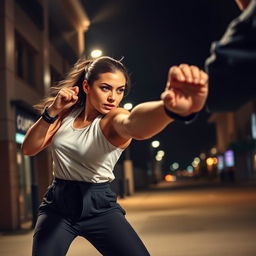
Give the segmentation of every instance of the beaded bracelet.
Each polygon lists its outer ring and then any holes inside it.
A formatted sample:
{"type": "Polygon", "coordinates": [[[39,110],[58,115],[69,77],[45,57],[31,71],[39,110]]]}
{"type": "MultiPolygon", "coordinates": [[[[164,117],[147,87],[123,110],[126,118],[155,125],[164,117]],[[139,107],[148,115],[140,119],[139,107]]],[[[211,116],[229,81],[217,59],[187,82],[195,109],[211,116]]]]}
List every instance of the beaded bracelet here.
{"type": "Polygon", "coordinates": [[[41,116],[42,118],[43,119],[48,123],[52,124],[53,123],[59,118],[59,115],[54,116],[56,117],[51,117],[48,112],[48,110],[47,112],[48,107],[45,107],[44,111],[41,116]]]}
{"type": "Polygon", "coordinates": [[[186,116],[182,116],[175,113],[167,109],[165,105],[164,107],[165,113],[170,117],[173,119],[177,121],[180,121],[186,124],[188,124],[194,121],[198,115],[198,112],[190,114],[191,115],[186,116]]]}

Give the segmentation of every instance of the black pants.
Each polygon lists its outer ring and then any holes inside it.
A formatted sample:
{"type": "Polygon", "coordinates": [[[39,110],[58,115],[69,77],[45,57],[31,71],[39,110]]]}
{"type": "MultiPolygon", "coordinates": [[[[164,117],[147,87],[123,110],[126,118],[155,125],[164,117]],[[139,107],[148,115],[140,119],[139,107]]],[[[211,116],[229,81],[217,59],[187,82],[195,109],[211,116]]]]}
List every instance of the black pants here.
{"type": "Polygon", "coordinates": [[[35,228],[33,240],[33,256],[65,256],[71,243],[77,236],[81,236],[85,238],[104,256],[148,256],[149,254],[141,240],[131,226],[124,217],[125,212],[116,201],[116,194],[112,192],[108,183],[91,183],[75,181],[67,181],[56,178],[48,190],[39,209],[38,219],[35,228]]]}

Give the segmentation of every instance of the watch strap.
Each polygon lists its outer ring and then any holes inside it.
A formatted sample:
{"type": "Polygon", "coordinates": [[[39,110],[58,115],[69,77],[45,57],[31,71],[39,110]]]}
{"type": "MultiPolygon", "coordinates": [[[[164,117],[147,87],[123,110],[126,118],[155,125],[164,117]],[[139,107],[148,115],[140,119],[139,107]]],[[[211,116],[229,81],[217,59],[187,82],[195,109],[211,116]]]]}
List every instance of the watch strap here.
{"type": "Polygon", "coordinates": [[[167,109],[165,105],[164,107],[165,113],[170,117],[175,120],[183,123],[188,124],[194,121],[198,115],[199,112],[196,112],[191,114],[187,116],[182,116],[175,113],[167,109]]]}
{"type": "Polygon", "coordinates": [[[53,123],[59,118],[59,115],[54,116],[56,117],[51,117],[48,112],[48,110],[47,112],[48,107],[45,107],[44,111],[41,116],[42,118],[43,119],[48,123],[52,124],[53,123]]]}

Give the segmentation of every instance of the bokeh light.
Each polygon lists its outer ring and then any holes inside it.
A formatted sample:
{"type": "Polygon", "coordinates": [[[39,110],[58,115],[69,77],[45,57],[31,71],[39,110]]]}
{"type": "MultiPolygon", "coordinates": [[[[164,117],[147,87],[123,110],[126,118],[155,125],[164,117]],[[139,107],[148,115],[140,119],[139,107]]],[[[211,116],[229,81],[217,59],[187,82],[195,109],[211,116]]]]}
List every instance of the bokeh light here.
{"type": "Polygon", "coordinates": [[[94,49],[96,50],[92,50],[91,53],[91,57],[93,58],[97,58],[101,56],[102,56],[102,50],[98,49],[94,49]]]}

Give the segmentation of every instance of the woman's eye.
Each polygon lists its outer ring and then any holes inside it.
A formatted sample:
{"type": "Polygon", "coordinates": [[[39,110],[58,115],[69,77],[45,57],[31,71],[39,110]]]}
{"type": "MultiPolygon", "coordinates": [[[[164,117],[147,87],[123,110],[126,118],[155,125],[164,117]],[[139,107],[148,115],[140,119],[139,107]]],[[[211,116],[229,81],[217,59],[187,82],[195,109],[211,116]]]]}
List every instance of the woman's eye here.
{"type": "Polygon", "coordinates": [[[106,92],[107,91],[110,89],[106,86],[102,86],[101,89],[106,92]]]}
{"type": "Polygon", "coordinates": [[[116,91],[119,93],[123,93],[125,90],[125,88],[120,88],[116,91]]]}

